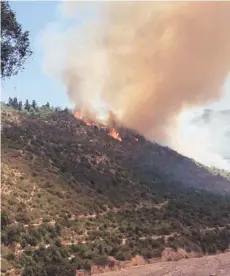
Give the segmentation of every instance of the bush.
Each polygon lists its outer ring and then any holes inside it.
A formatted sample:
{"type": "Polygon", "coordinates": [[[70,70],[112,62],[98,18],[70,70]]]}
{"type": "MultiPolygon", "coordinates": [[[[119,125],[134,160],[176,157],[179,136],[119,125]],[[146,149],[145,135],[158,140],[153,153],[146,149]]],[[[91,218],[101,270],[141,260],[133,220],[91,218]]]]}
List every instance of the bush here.
{"type": "Polygon", "coordinates": [[[11,269],[12,267],[12,266],[6,259],[2,259],[1,262],[1,272],[4,272],[2,273],[6,272],[6,271],[11,269]]]}
{"type": "Polygon", "coordinates": [[[27,235],[26,238],[27,243],[32,246],[36,246],[38,244],[38,240],[35,236],[27,235]]]}
{"type": "Polygon", "coordinates": [[[16,225],[14,225],[10,226],[7,230],[6,235],[6,243],[9,244],[13,244],[15,242],[20,242],[21,236],[20,238],[22,229],[16,225]]]}
{"type": "Polygon", "coordinates": [[[97,257],[93,260],[96,265],[100,266],[104,266],[108,264],[108,257],[104,255],[100,256],[97,257]]]}
{"type": "Polygon", "coordinates": [[[15,254],[13,253],[8,253],[6,257],[6,258],[8,261],[16,259],[15,258],[15,254]]]}
{"type": "Polygon", "coordinates": [[[3,211],[2,213],[1,211],[1,228],[3,231],[6,227],[8,223],[8,217],[7,213],[3,211]]]}
{"type": "Polygon", "coordinates": [[[25,211],[20,212],[16,213],[15,217],[16,218],[14,219],[20,223],[25,224],[29,224],[31,219],[27,212],[25,211]]]}
{"type": "Polygon", "coordinates": [[[153,251],[147,248],[143,248],[145,249],[141,250],[141,254],[145,259],[149,259],[153,257],[153,251]]]}
{"type": "Polygon", "coordinates": [[[57,247],[61,247],[62,245],[61,246],[61,242],[58,238],[55,242],[55,244],[57,247]]]}
{"type": "Polygon", "coordinates": [[[82,266],[83,266],[83,268],[87,271],[91,271],[91,263],[89,261],[85,261],[82,266]]]}
{"type": "Polygon", "coordinates": [[[130,251],[124,251],[120,250],[116,253],[115,258],[120,261],[130,260],[132,257],[132,253],[131,255],[130,251]]]}

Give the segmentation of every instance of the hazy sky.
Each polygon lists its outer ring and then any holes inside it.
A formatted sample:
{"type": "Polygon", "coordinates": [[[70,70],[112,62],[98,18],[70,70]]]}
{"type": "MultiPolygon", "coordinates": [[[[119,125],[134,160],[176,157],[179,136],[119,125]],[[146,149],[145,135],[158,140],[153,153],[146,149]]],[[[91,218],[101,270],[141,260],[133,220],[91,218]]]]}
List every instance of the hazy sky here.
{"type": "MultiPolygon", "coordinates": [[[[2,83],[2,100],[6,101],[9,96],[13,97],[15,96],[22,100],[28,99],[30,100],[35,99],[40,105],[48,101],[55,106],[68,106],[69,104],[67,96],[65,91],[65,87],[55,79],[52,79],[46,75],[44,73],[42,69],[42,49],[39,44],[39,35],[49,23],[56,21],[58,18],[58,11],[57,7],[60,3],[52,1],[23,1],[9,1],[12,8],[16,13],[18,21],[22,24],[23,29],[28,30],[30,33],[31,47],[34,53],[25,65],[25,70],[21,72],[16,76],[2,83]]],[[[225,108],[230,108],[230,77],[225,85],[225,97],[220,101],[210,106],[218,109],[225,108]]]]}

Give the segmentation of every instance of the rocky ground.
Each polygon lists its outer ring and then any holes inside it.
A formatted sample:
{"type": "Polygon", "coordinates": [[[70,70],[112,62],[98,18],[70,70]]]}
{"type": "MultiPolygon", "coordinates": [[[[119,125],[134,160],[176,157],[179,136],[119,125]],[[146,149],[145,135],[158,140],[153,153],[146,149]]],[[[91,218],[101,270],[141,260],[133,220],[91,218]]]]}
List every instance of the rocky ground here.
{"type": "Polygon", "coordinates": [[[158,262],[153,264],[145,265],[127,269],[120,271],[108,272],[99,275],[108,276],[126,276],[130,275],[135,276],[226,276],[230,275],[230,252],[222,254],[197,258],[184,259],[176,262],[158,262]]]}

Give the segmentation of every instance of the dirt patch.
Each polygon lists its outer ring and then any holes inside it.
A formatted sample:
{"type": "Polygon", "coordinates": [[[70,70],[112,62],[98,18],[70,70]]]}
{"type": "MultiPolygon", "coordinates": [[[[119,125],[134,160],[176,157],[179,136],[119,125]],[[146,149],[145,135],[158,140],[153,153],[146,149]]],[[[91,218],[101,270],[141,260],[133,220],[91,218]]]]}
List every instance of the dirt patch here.
{"type": "Polygon", "coordinates": [[[197,276],[225,276],[230,275],[230,252],[225,253],[211,256],[206,256],[199,258],[195,258],[185,259],[177,261],[167,262],[159,262],[152,264],[140,266],[135,267],[118,271],[109,272],[101,274],[96,274],[94,275],[113,276],[130,276],[128,275],[137,276],[197,276]]]}
{"type": "Polygon", "coordinates": [[[192,251],[190,252],[186,252],[184,249],[180,248],[178,250],[174,250],[171,248],[165,248],[162,254],[162,261],[177,261],[181,259],[191,258],[200,257],[202,256],[201,253],[196,252],[192,251]]]}

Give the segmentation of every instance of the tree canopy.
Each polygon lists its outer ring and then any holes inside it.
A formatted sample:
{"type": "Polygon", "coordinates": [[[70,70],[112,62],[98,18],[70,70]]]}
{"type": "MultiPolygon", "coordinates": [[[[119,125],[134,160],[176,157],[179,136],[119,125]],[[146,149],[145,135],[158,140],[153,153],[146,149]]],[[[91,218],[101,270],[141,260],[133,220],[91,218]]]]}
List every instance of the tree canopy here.
{"type": "Polygon", "coordinates": [[[31,49],[30,51],[29,32],[27,31],[23,31],[20,23],[17,21],[15,12],[11,8],[8,1],[1,1],[1,77],[3,78],[10,77],[17,74],[20,69],[23,69],[23,65],[26,60],[32,53],[31,49]]]}

